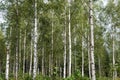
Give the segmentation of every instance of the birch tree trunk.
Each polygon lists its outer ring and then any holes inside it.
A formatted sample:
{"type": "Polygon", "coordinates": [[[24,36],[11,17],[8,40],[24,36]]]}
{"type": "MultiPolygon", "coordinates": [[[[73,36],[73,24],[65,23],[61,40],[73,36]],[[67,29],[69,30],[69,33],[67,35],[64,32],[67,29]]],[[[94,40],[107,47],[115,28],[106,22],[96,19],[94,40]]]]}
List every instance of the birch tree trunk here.
{"type": "Polygon", "coordinates": [[[113,56],[112,54],[113,58],[113,80],[115,80],[117,76],[117,73],[115,65],[115,27],[113,27],[112,40],[113,38],[112,46],[113,50],[112,48],[113,52],[113,56]]]}
{"type": "Polygon", "coordinates": [[[75,28],[74,26],[74,35],[75,33],[74,42],[75,47],[74,58],[74,72],[76,72],[77,68],[77,59],[76,58],[77,52],[76,48],[77,44],[77,39],[76,32],[78,25],[78,23],[75,28]]]}
{"type": "Polygon", "coordinates": [[[64,62],[63,74],[63,78],[66,78],[66,6],[65,9],[65,20],[64,33],[64,56],[63,54],[64,62]]]}
{"type": "Polygon", "coordinates": [[[25,60],[26,48],[26,31],[25,29],[24,40],[24,47],[23,60],[23,76],[24,78],[25,68],[25,60]]]}
{"type": "Polygon", "coordinates": [[[53,10],[52,13],[52,41],[51,39],[52,46],[51,51],[52,49],[51,60],[51,75],[53,75],[53,52],[54,46],[53,48],[54,43],[53,36],[54,32],[53,34],[54,31],[53,26],[53,10]]]}
{"type": "Polygon", "coordinates": [[[16,80],[17,80],[18,76],[18,37],[17,35],[17,39],[16,48],[16,59],[15,72],[15,76],[16,80]]]}
{"type": "Polygon", "coordinates": [[[33,73],[33,80],[35,80],[37,73],[37,35],[38,37],[37,32],[37,0],[35,0],[35,9],[34,7],[35,13],[35,17],[34,22],[35,20],[34,29],[34,60],[33,73]]]}
{"type": "Polygon", "coordinates": [[[7,47],[7,51],[6,64],[6,70],[5,79],[8,80],[9,80],[9,62],[10,56],[9,51],[10,47],[9,49],[10,45],[8,43],[7,47]]]}
{"type": "Polygon", "coordinates": [[[82,40],[82,77],[84,77],[84,56],[83,45],[83,38],[82,40]]]}
{"type": "Polygon", "coordinates": [[[90,42],[89,37],[89,33],[88,35],[88,63],[89,75],[90,80],[91,80],[91,66],[90,61],[91,63],[90,51],[90,44],[89,40],[90,42]]]}
{"type": "Polygon", "coordinates": [[[68,70],[69,68],[68,76],[71,76],[71,52],[72,54],[71,49],[71,20],[70,9],[70,5],[71,1],[69,0],[68,0],[69,8],[69,10],[68,20],[69,24],[68,22],[69,32],[69,66],[68,70]]]}
{"type": "MultiPolygon", "coordinates": [[[[84,48],[83,49],[84,46],[84,38],[83,40],[84,33],[82,36],[82,77],[84,77],[84,50],[83,52],[84,48]]],[[[83,30],[83,22],[82,24],[82,32],[83,30]]]]}
{"type": "Polygon", "coordinates": [[[89,16],[90,24],[90,50],[91,64],[91,68],[92,80],[96,80],[95,69],[94,55],[94,31],[93,18],[93,1],[91,0],[89,0],[90,8],[90,18],[89,16]]]}
{"type": "MultiPolygon", "coordinates": [[[[77,53],[76,48],[75,48],[74,57],[74,72],[76,72],[77,63],[76,58],[77,53]]],[[[75,46],[77,45],[77,39],[75,35],[74,42],[75,46]]],[[[76,29],[75,30],[76,32],[76,29]]]]}
{"type": "MultiPolygon", "coordinates": [[[[6,64],[6,68],[5,79],[8,80],[9,80],[9,69],[10,63],[9,65],[10,59],[9,61],[10,57],[10,46],[11,44],[9,40],[8,42],[7,47],[7,51],[6,64]]],[[[10,35],[8,37],[10,40],[11,34],[11,30],[12,28],[10,26],[10,35]]]]}
{"type": "Polygon", "coordinates": [[[54,42],[53,37],[53,30],[54,32],[53,27],[53,11],[51,11],[52,17],[52,27],[51,34],[52,32],[51,39],[51,47],[52,45],[51,50],[51,54],[49,54],[49,78],[52,74],[53,76],[53,46],[54,42]]]}
{"type": "Polygon", "coordinates": [[[33,30],[32,32],[33,29],[31,29],[31,49],[30,60],[30,64],[29,71],[29,75],[31,75],[32,71],[32,65],[33,53],[33,33],[32,35],[33,30]]]}
{"type": "Polygon", "coordinates": [[[19,44],[19,70],[20,72],[21,62],[21,30],[20,28],[20,32],[19,35],[20,33],[19,44]]]}
{"type": "Polygon", "coordinates": [[[42,75],[44,76],[45,75],[44,66],[44,44],[43,42],[42,53],[42,75]]]}
{"type": "Polygon", "coordinates": [[[18,0],[16,0],[16,15],[17,15],[16,19],[17,17],[16,22],[16,56],[15,69],[15,76],[16,80],[18,80],[18,51],[19,53],[18,49],[18,45],[19,47],[18,43],[19,45],[18,36],[18,26],[19,28],[18,21],[18,0]]]}

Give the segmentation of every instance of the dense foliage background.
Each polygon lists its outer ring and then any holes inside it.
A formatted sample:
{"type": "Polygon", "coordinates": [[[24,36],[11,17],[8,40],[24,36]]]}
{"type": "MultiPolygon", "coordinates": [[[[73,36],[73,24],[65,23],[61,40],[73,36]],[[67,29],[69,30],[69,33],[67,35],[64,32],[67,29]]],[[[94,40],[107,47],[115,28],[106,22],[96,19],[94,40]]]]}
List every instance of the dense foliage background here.
{"type": "MultiPolygon", "coordinates": [[[[69,6],[69,1],[65,0],[37,0],[37,43],[34,42],[35,35],[34,33],[35,13],[35,9],[34,5],[36,0],[2,0],[0,4],[0,11],[5,13],[4,18],[5,22],[0,23],[0,80],[5,80],[7,60],[7,54],[9,54],[9,80],[32,80],[33,74],[34,59],[33,58],[34,48],[33,44],[37,44],[37,75],[35,80],[63,80],[61,79],[68,80],[87,80],[91,79],[91,73],[89,49],[90,45],[90,30],[89,19],[90,15],[89,11],[90,9],[89,0],[72,0],[69,6]],[[69,76],[69,38],[69,22],[71,26],[71,53],[72,51],[71,58],[71,76],[69,76]],[[66,49],[66,76],[65,79],[63,73],[64,69],[64,59],[66,49]],[[16,79],[16,73],[19,74],[16,79]],[[18,68],[17,73],[16,70],[17,66],[18,68]],[[70,19],[68,18],[70,14],[70,19]],[[70,8],[70,13],[69,11],[70,8]]],[[[97,80],[120,80],[120,23],[120,0],[93,0],[93,7],[92,12],[93,10],[94,34],[94,50],[95,66],[96,76],[97,80]]]]}

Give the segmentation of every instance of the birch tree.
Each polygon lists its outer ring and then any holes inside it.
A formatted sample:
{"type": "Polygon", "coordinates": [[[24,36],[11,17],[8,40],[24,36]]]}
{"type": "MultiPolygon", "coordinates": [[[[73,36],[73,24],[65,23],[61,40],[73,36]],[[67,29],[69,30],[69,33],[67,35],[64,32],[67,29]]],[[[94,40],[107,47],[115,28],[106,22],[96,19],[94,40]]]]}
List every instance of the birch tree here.
{"type": "Polygon", "coordinates": [[[26,29],[24,35],[24,41],[23,39],[24,43],[24,47],[23,45],[24,49],[23,58],[23,76],[24,78],[25,68],[25,62],[26,58],[25,60],[26,56],[25,58],[26,50],[26,29]]]}
{"type": "Polygon", "coordinates": [[[9,61],[10,57],[9,50],[9,45],[7,45],[7,51],[6,64],[6,77],[5,75],[6,80],[9,80],[9,61]]]}
{"type": "MultiPolygon", "coordinates": [[[[82,39],[82,77],[84,77],[84,36],[83,38],[84,34],[83,32],[82,39]]],[[[82,24],[82,32],[83,30],[83,22],[82,24]]]]}
{"type": "Polygon", "coordinates": [[[19,25],[18,16],[19,16],[18,7],[18,0],[16,0],[16,53],[15,57],[16,55],[15,61],[16,59],[15,66],[15,79],[18,80],[18,51],[19,53],[18,48],[19,44],[18,41],[19,43],[18,38],[18,33],[19,27],[18,29],[19,25]]]}
{"type": "Polygon", "coordinates": [[[71,46],[71,17],[70,12],[71,14],[70,7],[71,3],[70,5],[71,1],[72,0],[68,0],[69,9],[68,16],[68,25],[69,31],[68,29],[69,33],[69,67],[68,65],[69,69],[68,75],[71,76],[71,53],[72,55],[71,46]]]}
{"type": "Polygon", "coordinates": [[[112,57],[113,55],[112,59],[113,63],[112,61],[113,69],[113,80],[115,80],[117,76],[117,73],[115,63],[116,65],[115,56],[115,27],[113,25],[112,30],[112,57]]]}
{"type": "Polygon", "coordinates": [[[44,59],[45,55],[44,56],[45,52],[44,47],[44,43],[43,41],[42,52],[42,75],[45,76],[45,69],[44,67],[45,63],[44,61],[45,57],[44,59]]]}
{"type": "Polygon", "coordinates": [[[63,74],[63,78],[66,78],[66,49],[67,51],[66,47],[67,49],[66,44],[66,6],[65,9],[65,19],[64,32],[64,41],[63,39],[64,43],[64,56],[63,54],[64,59],[64,63],[63,74]]]}
{"type": "Polygon", "coordinates": [[[89,18],[90,24],[90,50],[91,64],[91,71],[92,77],[91,75],[92,79],[92,80],[96,80],[95,70],[95,66],[94,55],[94,30],[93,17],[93,0],[89,0],[90,10],[89,8],[90,14],[89,18]]]}
{"type": "MultiPolygon", "coordinates": [[[[7,52],[6,61],[6,68],[5,79],[8,80],[9,80],[9,72],[10,60],[10,42],[9,40],[6,47],[6,54],[7,52]]],[[[11,27],[10,30],[10,35],[9,33],[8,38],[10,41],[11,32],[11,27]]]]}
{"type": "Polygon", "coordinates": [[[29,73],[30,77],[31,76],[32,70],[32,65],[33,59],[32,61],[33,57],[33,29],[31,29],[31,45],[29,46],[31,46],[30,50],[31,48],[30,60],[29,73]]]}
{"type": "Polygon", "coordinates": [[[37,32],[37,0],[35,0],[34,8],[34,12],[35,16],[34,14],[35,17],[34,22],[35,20],[34,25],[34,63],[33,66],[34,64],[33,69],[33,80],[35,80],[37,73],[37,35],[38,37],[37,32]]]}
{"type": "Polygon", "coordinates": [[[90,42],[89,37],[89,33],[88,36],[88,44],[87,42],[88,50],[88,67],[89,71],[88,69],[89,73],[89,77],[91,80],[91,66],[90,61],[91,63],[90,51],[90,44],[89,40],[90,42]]]}

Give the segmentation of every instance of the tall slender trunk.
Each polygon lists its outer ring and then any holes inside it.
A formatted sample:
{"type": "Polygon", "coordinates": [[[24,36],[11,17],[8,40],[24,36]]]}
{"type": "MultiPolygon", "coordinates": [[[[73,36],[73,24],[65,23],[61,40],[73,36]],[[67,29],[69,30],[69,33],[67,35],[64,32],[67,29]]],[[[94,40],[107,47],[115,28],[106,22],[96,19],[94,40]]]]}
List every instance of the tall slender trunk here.
{"type": "Polygon", "coordinates": [[[83,43],[83,36],[82,38],[82,77],[84,77],[84,56],[83,45],[84,41],[83,43]]]}
{"type": "Polygon", "coordinates": [[[72,55],[71,48],[71,20],[70,9],[70,5],[71,1],[69,0],[68,0],[69,8],[69,13],[68,17],[69,23],[68,22],[69,32],[69,69],[68,76],[71,76],[71,53],[72,55]]]}
{"type": "Polygon", "coordinates": [[[78,23],[74,29],[74,35],[75,33],[74,42],[75,47],[74,58],[74,72],[76,72],[77,68],[77,62],[76,58],[77,52],[76,48],[77,44],[77,40],[76,33],[76,28],[78,27],[78,23]]]}
{"type": "Polygon", "coordinates": [[[88,63],[89,75],[89,79],[91,80],[91,66],[90,61],[91,63],[90,51],[90,44],[89,40],[90,42],[89,37],[89,33],[88,36],[88,44],[87,42],[88,50],[88,63]]]}
{"type": "Polygon", "coordinates": [[[16,59],[15,72],[15,76],[16,80],[19,80],[17,79],[18,77],[18,37],[17,35],[17,39],[16,48],[16,59]]]}
{"type": "Polygon", "coordinates": [[[44,44],[43,42],[42,53],[42,75],[45,76],[44,65],[44,44]]]}
{"type": "Polygon", "coordinates": [[[53,31],[54,33],[53,25],[54,27],[53,22],[53,15],[54,15],[52,10],[52,40],[51,41],[52,45],[52,49],[50,50],[52,50],[51,59],[51,75],[53,75],[53,52],[54,46],[53,48],[54,42],[54,41],[53,38],[54,40],[53,35],[54,34],[53,31]]]}
{"type": "Polygon", "coordinates": [[[10,45],[8,43],[7,47],[7,51],[6,64],[6,72],[5,76],[6,80],[9,80],[9,61],[10,57],[9,50],[10,45]]]}
{"type": "Polygon", "coordinates": [[[64,56],[63,54],[64,59],[64,63],[63,74],[63,78],[66,78],[66,6],[65,9],[65,20],[64,33],[64,56]]]}
{"type": "Polygon", "coordinates": [[[19,28],[17,27],[19,27],[18,22],[19,24],[18,19],[18,15],[19,17],[18,12],[18,0],[16,0],[16,19],[17,17],[16,22],[16,56],[15,69],[15,76],[16,80],[18,80],[18,52],[19,54],[18,48],[19,44],[18,37],[18,32],[19,28]]]}
{"type": "Polygon", "coordinates": [[[51,11],[52,15],[52,25],[51,34],[52,32],[51,39],[51,47],[52,45],[51,50],[51,54],[49,54],[49,78],[52,74],[53,76],[53,47],[54,43],[53,36],[53,30],[54,32],[53,27],[53,11],[51,11]]]}
{"type": "Polygon", "coordinates": [[[35,80],[37,73],[37,35],[38,37],[37,32],[37,0],[35,0],[35,9],[34,7],[35,13],[35,17],[34,22],[35,20],[34,29],[34,60],[33,73],[33,80],[35,80]]]}
{"type": "Polygon", "coordinates": [[[112,47],[113,49],[112,48],[113,52],[113,56],[112,54],[113,58],[113,80],[115,80],[117,76],[117,73],[115,65],[116,64],[115,61],[115,27],[113,27],[112,39],[113,39],[112,47]]]}
{"type": "MultiPolygon", "coordinates": [[[[10,48],[11,42],[9,40],[7,46],[7,50],[6,63],[6,68],[5,79],[8,80],[9,80],[9,69],[10,63],[9,65],[10,59],[9,61],[10,57],[10,48]]],[[[10,33],[8,37],[10,40],[11,34],[11,30],[12,28],[10,26],[10,33]]]]}
{"type": "Polygon", "coordinates": [[[96,80],[95,69],[94,55],[94,31],[93,18],[93,1],[91,0],[89,0],[90,7],[89,11],[90,9],[90,18],[89,16],[90,24],[90,50],[91,64],[91,70],[92,76],[92,80],[96,80]]]}
{"type": "Polygon", "coordinates": [[[20,28],[20,32],[19,35],[20,33],[19,44],[19,70],[20,72],[21,62],[21,30],[20,28]]]}
{"type": "MultiPolygon", "coordinates": [[[[83,52],[84,48],[84,38],[83,40],[84,33],[82,36],[82,77],[84,77],[84,50],[83,52]]],[[[82,24],[82,33],[83,31],[83,22],[82,24]]]]}
{"type": "Polygon", "coordinates": [[[30,76],[32,72],[32,65],[33,53],[33,40],[32,42],[33,38],[32,29],[31,30],[31,49],[30,60],[29,73],[30,76]]]}
{"type": "Polygon", "coordinates": [[[76,48],[77,42],[77,38],[75,36],[74,42],[75,46],[74,59],[74,72],[76,72],[77,64],[76,56],[77,54],[76,48]]]}
{"type": "Polygon", "coordinates": [[[25,68],[25,60],[26,56],[25,58],[26,50],[26,31],[25,29],[24,40],[24,47],[23,60],[23,76],[24,78],[25,68]]]}

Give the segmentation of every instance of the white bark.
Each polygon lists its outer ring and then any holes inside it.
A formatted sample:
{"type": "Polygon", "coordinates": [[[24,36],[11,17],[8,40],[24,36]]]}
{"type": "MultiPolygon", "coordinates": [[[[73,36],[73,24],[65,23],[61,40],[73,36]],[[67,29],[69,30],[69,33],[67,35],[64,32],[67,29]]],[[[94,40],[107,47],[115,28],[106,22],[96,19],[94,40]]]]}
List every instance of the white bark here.
{"type": "Polygon", "coordinates": [[[65,22],[64,35],[64,56],[63,54],[64,59],[64,63],[63,74],[63,78],[66,78],[66,6],[65,9],[65,22]]]}
{"type": "Polygon", "coordinates": [[[70,5],[71,1],[69,0],[68,0],[69,6],[69,15],[68,16],[69,20],[68,18],[69,22],[68,24],[69,30],[69,67],[68,65],[69,69],[68,76],[71,76],[71,53],[72,55],[71,48],[71,22],[70,18],[71,20],[70,9],[70,5]]]}
{"type": "Polygon", "coordinates": [[[54,43],[53,36],[54,29],[53,28],[53,15],[54,15],[52,10],[52,43],[51,41],[52,45],[52,49],[51,60],[51,75],[53,75],[53,47],[54,43]]]}
{"type": "Polygon", "coordinates": [[[29,75],[31,75],[32,71],[32,64],[33,52],[33,40],[32,42],[33,38],[32,40],[33,36],[32,31],[31,32],[31,48],[30,61],[30,66],[29,71],[29,75]]]}
{"type": "Polygon", "coordinates": [[[18,80],[18,52],[19,54],[18,47],[19,46],[18,43],[19,45],[18,40],[18,29],[19,31],[18,26],[19,28],[18,23],[19,23],[18,20],[18,0],[16,0],[16,12],[17,16],[16,25],[16,31],[17,29],[16,34],[16,53],[15,57],[16,55],[15,59],[16,57],[15,68],[15,76],[16,80],[18,80]]]}
{"type": "MultiPolygon", "coordinates": [[[[74,71],[76,71],[77,63],[76,57],[77,53],[77,52],[75,47],[74,59],[75,60],[74,67],[75,68],[74,71]]],[[[77,38],[75,36],[74,43],[76,47],[77,43],[75,42],[77,42],[77,38]]]]}
{"type": "Polygon", "coordinates": [[[35,0],[35,23],[34,27],[35,25],[34,30],[34,60],[33,73],[33,80],[35,80],[37,73],[37,35],[38,37],[37,32],[37,0],[35,0]]]}
{"type": "Polygon", "coordinates": [[[44,76],[45,75],[44,68],[44,45],[42,48],[42,75],[44,76]]]}
{"type": "MultiPolygon", "coordinates": [[[[91,57],[90,57],[90,48],[89,47],[91,47],[89,46],[89,39],[88,39],[88,69],[89,69],[89,78],[90,78],[90,80],[91,80],[91,64],[90,63],[91,63],[91,57]]],[[[89,38],[89,37],[88,37],[89,38]]]]}
{"type": "Polygon", "coordinates": [[[16,49],[16,61],[15,65],[16,63],[15,68],[15,76],[16,80],[17,80],[18,76],[18,39],[17,37],[16,49]]]}
{"type": "MultiPolygon", "coordinates": [[[[83,52],[84,48],[83,49],[84,46],[84,38],[83,40],[84,33],[82,36],[82,77],[84,77],[84,50],[83,52]]],[[[82,24],[82,31],[83,29],[83,22],[82,24]]]]}
{"type": "Polygon", "coordinates": [[[115,80],[117,76],[117,73],[115,65],[116,64],[115,59],[115,38],[114,40],[115,36],[115,28],[113,26],[113,31],[112,35],[113,41],[113,45],[112,43],[113,47],[112,45],[113,51],[113,80],[115,80]]]}
{"type": "Polygon", "coordinates": [[[84,56],[83,45],[84,41],[83,43],[83,36],[82,38],[82,77],[84,77],[84,56]]]}
{"type": "Polygon", "coordinates": [[[93,1],[91,0],[89,0],[90,6],[90,40],[91,38],[90,43],[90,50],[91,64],[91,70],[92,76],[92,80],[96,80],[95,69],[94,55],[94,31],[93,18],[93,1]]]}
{"type": "Polygon", "coordinates": [[[9,58],[10,60],[9,48],[10,45],[7,45],[7,51],[6,64],[6,72],[5,76],[6,80],[9,80],[9,58]]]}
{"type": "Polygon", "coordinates": [[[26,31],[25,29],[24,41],[24,48],[23,61],[23,76],[24,78],[25,68],[25,60],[26,48],[26,31]]]}
{"type": "Polygon", "coordinates": [[[75,48],[74,53],[74,68],[73,73],[74,71],[73,75],[76,71],[76,47],[77,43],[76,30],[77,25],[78,26],[77,24],[74,28],[74,44],[75,48]]]}
{"type": "MultiPolygon", "coordinates": [[[[49,78],[52,74],[53,76],[53,43],[54,45],[53,34],[54,31],[53,26],[53,20],[52,22],[52,27],[51,34],[52,32],[51,39],[51,54],[49,54],[49,78]]],[[[51,11],[52,15],[51,14],[52,17],[52,21],[53,19],[53,11],[51,11]]]]}
{"type": "MultiPolygon", "coordinates": [[[[7,51],[6,62],[6,70],[5,79],[8,80],[9,80],[9,67],[10,63],[9,65],[10,60],[9,62],[10,56],[10,47],[11,43],[12,42],[8,41],[7,47],[7,51]]],[[[10,26],[10,35],[8,37],[10,40],[11,34],[11,30],[12,28],[10,26]]]]}
{"type": "Polygon", "coordinates": [[[19,70],[20,72],[21,60],[21,28],[20,30],[20,34],[19,45],[19,70]]]}

